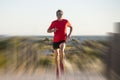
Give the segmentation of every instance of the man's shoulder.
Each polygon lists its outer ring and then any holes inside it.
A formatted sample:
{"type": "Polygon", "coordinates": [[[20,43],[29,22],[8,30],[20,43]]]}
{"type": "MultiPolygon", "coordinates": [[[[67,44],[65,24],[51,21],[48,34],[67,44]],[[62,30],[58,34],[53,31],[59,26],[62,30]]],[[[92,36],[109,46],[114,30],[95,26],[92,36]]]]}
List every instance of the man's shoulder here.
{"type": "Polygon", "coordinates": [[[65,21],[69,21],[67,19],[63,19],[65,21]]]}
{"type": "Polygon", "coordinates": [[[70,22],[66,19],[63,19],[63,22],[68,23],[66,22],[70,22]]]}

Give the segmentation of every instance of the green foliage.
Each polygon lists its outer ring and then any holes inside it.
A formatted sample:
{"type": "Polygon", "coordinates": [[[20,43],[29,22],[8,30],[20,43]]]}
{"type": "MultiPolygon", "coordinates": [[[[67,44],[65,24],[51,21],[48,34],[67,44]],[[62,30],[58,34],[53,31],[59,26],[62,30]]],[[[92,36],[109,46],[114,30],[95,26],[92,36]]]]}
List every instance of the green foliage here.
{"type": "MultiPolygon", "coordinates": [[[[21,37],[16,37],[12,38],[9,42],[8,40],[0,41],[0,50],[5,50],[1,53],[0,54],[0,67],[4,67],[8,60],[6,57],[7,56],[12,56],[8,59],[11,60],[13,60],[13,64],[15,63],[17,58],[12,57],[15,55],[17,55],[14,57],[17,57],[21,59],[20,56],[21,54],[22,58],[24,56],[28,56],[29,53],[29,58],[31,61],[35,60],[34,59],[30,57],[35,56],[37,56],[37,60],[36,58],[35,61],[36,62],[38,67],[43,67],[47,68],[50,67],[55,66],[55,55],[53,54],[49,54],[50,53],[54,53],[50,50],[52,50],[52,40],[48,38],[45,38],[37,40],[34,41],[33,37],[29,38],[21,37]],[[4,55],[2,54],[7,52],[11,53],[9,54],[4,54],[4,55]],[[6,50],[7,46],[9,47],[9,51],[6,50]],[[45,54],[46,53],[48,52],[48,54],[45,54]],[[9,45],[11,46],[8,46],[9,45]],[[14,49],[15,48],[17,49],[14,49]],[[13,58],[15,59],[12,59],[13,58]]],[[[72,44],[71,42],[67,43],[66,49],[65,50],[66,59],[73,65],[77,66],[80,70],[85,68],[86,70],[86,65],[87,67],[89,63],[91,67],[92,63],[95,63],[97,57],[98,59],[100,55],[100,50],[98,50],[102,48],[103,50],[106,49],[107,44],[105,43],[107,42],[101,41],[97,41],[89,40],[81,42],[77,39],[72,39],[72,44]]],[[[30,62],[26,60],[29,60],[25,58],[24,61],[25,62],[30,62]]],[[[19,60],[17,61],[22,63],[21,60],[19,60]]],[[[34,63],[30,63],[32,64],[34,63]]]]}
{"type": "Polygon", "coordinates": [[[6,55],[0,54],[0,68],[4,67],[7,62],[7,58],[4,56],[6,55]]]}
{"type": "Polygon", "coordinates": [[[53,62],[53,59],[49,57],[41,57],[38,62],[38,65],[44,67],[52,66],[53,62]]]}
{"type": "Polygon", "coordinates": [[[8,45],[8,41],[6,40],[2,41],[0,41],[0,50],[6,49],[8,45]]]}

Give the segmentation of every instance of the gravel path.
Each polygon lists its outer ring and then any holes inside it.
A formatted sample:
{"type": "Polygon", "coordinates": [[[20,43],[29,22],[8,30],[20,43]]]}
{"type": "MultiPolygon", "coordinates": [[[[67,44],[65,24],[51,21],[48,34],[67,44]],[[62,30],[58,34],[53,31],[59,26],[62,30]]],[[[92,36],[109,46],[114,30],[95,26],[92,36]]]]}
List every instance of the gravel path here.
{"type": "MultiPolygon", "coordinates": [[[[25,73],[17,74],[14,73],[10,74],[11,73],[1,74],[0,76],[0,80],[56,80],[55,72],[53,71],[46,71],[48,70],[44,71],[41,73],[35,73],[37,72],[30,74],[25,73]]],[[[75,71],[77,72],[66,72],[63,76],[62,74],[59,80],[107,80],[104,76],[98,73],[94,72],[84,71],[86,72],[75,71]]]]}

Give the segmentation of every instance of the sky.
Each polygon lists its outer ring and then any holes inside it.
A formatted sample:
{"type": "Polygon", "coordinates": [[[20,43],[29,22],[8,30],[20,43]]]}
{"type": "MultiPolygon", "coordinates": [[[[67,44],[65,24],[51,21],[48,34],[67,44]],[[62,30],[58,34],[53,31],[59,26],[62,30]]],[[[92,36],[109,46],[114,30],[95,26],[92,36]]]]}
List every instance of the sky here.
{"type": "MultiPolygon", "coordinates": [[[[53,33],[47,33],[47,30],[53,20],[56,20],[56,11],[59,9],[63,10],[64,13],[63,18],[67,19],[72,25],[73,27],[73,31],[72,35],[108,35],[109,32],[114,32],[114,28],[113,30],[114,24],[116,22],[120,22],[120,0],[0,0],[0,35],[38,35],[36,36],[43,35],[53,35],[53,33]]],[[[69,31],[69,28],[66,30],[69,31]]]]}

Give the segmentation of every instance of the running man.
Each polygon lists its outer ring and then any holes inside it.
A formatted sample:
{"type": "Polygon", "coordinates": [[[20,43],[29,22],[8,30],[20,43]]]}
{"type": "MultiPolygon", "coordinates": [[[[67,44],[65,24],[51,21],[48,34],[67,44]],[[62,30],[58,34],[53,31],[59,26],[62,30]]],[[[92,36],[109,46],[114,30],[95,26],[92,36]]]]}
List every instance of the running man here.
{"type": "Polygon", "coordinates": [[[57,10],[56,14],[57,18],[57,20],[54,20],[51,24],[47,31],[49,33],[50,33],[54,32],[53,47],[55,55],[56,69],[56,75],[58,79],[60,75],[60,70],[62,74],[63,72],[64,74],[64,51],[66,44],[65,44],[67,39],[70,38],[71,34],[73,29],[69,21],[65,19],[62,19],[63,11],[61,10],[57,10]],[[68,36],[67,34],[67,27],[71,28],[70,29],[68,36]]]}

